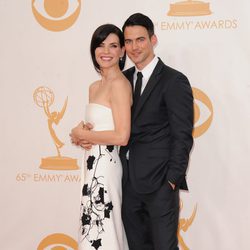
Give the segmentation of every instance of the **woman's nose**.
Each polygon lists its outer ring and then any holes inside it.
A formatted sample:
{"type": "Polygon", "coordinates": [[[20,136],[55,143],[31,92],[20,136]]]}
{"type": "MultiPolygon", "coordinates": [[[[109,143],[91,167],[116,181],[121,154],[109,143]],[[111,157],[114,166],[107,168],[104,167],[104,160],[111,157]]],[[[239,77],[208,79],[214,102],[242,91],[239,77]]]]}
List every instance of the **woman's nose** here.
{"type": "Polygon", "coordinates": [[[105,53],[109,53],[109,47],[104,47],[104,51],[105,53]]]}

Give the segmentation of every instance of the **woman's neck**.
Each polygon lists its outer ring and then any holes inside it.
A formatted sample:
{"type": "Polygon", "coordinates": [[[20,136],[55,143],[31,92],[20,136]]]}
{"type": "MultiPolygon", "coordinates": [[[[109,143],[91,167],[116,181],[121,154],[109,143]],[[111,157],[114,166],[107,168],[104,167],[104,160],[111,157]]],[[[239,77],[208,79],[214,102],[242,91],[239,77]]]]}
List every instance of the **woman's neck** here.
{"type": "Polygon", "coordinates": [[[100,74],[101,74],[102,79],[105,81],[109,81],[115,78],[119,75],[121,74],[121,72],[119,68],[119,66],[114,66],[116,67],[106,68],[102,69],[100,74]]]}

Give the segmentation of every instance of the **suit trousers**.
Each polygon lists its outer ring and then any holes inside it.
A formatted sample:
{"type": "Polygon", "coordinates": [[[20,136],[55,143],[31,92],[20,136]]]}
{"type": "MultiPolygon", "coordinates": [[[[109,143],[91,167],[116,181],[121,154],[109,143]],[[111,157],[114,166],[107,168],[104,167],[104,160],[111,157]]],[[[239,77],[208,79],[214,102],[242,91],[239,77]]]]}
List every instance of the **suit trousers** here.
{"type": "Polygon", "coordinates": [[[178,250],[178,244],[177,233],[179,217],[179,191],[177,187],[174,191],[168,182],[166,180],[161,187],[155,192],[147,194],[139,194],[132,186],[130,181],[128,181],[123,188],[123,197],[122,212],[123,220],[130,250],[178,250]]]}

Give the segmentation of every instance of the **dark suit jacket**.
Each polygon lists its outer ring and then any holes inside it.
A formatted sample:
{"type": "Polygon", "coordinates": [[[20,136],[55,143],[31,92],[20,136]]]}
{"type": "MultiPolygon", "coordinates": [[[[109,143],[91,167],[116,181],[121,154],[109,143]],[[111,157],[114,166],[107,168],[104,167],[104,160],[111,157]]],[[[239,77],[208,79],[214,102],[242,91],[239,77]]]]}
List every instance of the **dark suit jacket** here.
{"type": "MultiPolygon", "coordinates": [[[[120,156],[123,167],[123,185],[127,182],[128,178],[136,191],[140,193],[149,193],[158,189],[167,180],[173,183],[178,187],[182,189],[187,189],[185,177],[189,158],[189,154],[193,143],[192,133],[193,125],[193,101],[192,90],[186,76],[179,72],[167,66],[159,59],[159,60],[140,98],[135,111],[132,107],[131,136],[128,145],[120,148],[120,156]],[[129,163],[126,158],[126,154],[129,149],[129,163]]],[[[136,68],[132,67],[123,73],[133,85],[133,75],[136,68]]]]}

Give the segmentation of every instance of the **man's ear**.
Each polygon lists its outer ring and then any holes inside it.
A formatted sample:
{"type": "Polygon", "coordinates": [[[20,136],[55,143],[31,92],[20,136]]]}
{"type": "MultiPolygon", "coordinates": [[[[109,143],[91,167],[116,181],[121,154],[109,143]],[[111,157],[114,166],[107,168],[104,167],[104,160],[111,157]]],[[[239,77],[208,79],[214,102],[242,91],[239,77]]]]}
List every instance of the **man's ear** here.
{"type": "Polygon", "coordinates": [[[154,47],[158,42],[157,36],[155,34],[151,36],[151,42],[154,47]]]}

